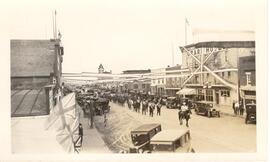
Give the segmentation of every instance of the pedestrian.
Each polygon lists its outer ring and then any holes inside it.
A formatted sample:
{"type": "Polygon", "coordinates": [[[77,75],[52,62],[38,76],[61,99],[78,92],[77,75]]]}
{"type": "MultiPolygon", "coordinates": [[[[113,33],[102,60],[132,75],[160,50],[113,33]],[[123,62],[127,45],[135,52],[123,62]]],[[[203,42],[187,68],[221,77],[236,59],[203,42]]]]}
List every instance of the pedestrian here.
{"type": "Polygon", "coordinates": [[[244,107],[241,101],[240,100],[239,107],[240,115],[243,116],[244,112],[244,107]]]}
{"type": "Polygon", "coordinates": [[[162,107],[161,103],[158,103],[156,107],[157,107],[157,115],[160,116],[161,114],[161,107],[162,107]]]}
{"type": "Polygon", "coordinates": [[[189,114],[191,113],[191,112],[185,102],[183,102],[183,105],[182,105],[180,110],[178,114],[179,115],[180,125],[182,125],[182,121],[184,117],[186,121],[186,126],[189,127],[188,122],[188,121],[190,118],[189,114]]]}
{"type": "Polygon", "coordinates": [[[239,103],[237,102],[236,101],[235,106],[236,115],[239,115],[239,103]]]}
{"type": "Polygon", "coordinates": [[[79,123],[79,133],[80,143],[80,147],[82,147],[83,137],[83,128],[81,123],[79,123]]]}
{"type": "Polygon", "coordinates": [[[235,101],[233,101],[232,107],[235,115],[237,115],[235,107],[235,101]]]}
{"type": "Polygon", "coordinates": [[[154,105],[153,103],[150,103],[149,110],[149,114],[152,118],[153,117],[154,105]]]}
{"type": "Polygon", "coordinates": [[[89,116],[90,121],[89,122],[91,123],[89,123],[91,130],[93,127],[94,115],[94,111],[95,107],[94,102],[95,101],[91,100],[89,106],[90,111],[89,116]]]}

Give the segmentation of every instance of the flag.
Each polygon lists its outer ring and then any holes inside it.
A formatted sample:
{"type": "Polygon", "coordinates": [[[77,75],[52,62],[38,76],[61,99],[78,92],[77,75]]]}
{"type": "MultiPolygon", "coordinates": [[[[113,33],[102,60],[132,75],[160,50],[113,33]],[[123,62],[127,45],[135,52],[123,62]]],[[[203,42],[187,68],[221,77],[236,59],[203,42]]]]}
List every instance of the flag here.
{"type": "Polygon", "coordinates": [[[79,127],[80,111],[78,106],[76,106],[75,93],[71,93],[66,96],[62,98],[60,97],[59,101],[56,106],[52,109],[48,118],[45,124],[45,129],[54,128],[57,132],[56,141],[62,146],[66,152],[70,153],[75,151],[74,144],[77,140],[79,137],[78,133],[79,127]]]}

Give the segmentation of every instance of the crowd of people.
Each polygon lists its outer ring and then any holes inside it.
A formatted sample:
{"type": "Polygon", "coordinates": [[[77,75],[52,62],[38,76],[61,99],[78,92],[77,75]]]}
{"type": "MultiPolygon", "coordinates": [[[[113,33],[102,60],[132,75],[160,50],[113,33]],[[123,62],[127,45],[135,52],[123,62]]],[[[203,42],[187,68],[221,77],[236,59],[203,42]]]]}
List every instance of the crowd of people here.
{"type": "MultiPolygon", "coordinates": [[[[111,101],[116,102],[124,106],[125,104],[125,102],[130,110],[143,115],[148,115],[151,117],[155,116],[153,115],[161,116],[161,111],[163,106],[165,106],[164,102],[163,102],[161,97],[143,97],[135,95],[129,95],[125,97],[123,96],[119,96],[119,99],[114,99],[111,101]]],[[[190,118],[191,111],[187,104],[184,101],[183,103],[178,109],[178,117],[180,125],[181,125],[184,123],[181,121],[186,120],[186,126],[189,127],[188,121],[190,118]]]]}

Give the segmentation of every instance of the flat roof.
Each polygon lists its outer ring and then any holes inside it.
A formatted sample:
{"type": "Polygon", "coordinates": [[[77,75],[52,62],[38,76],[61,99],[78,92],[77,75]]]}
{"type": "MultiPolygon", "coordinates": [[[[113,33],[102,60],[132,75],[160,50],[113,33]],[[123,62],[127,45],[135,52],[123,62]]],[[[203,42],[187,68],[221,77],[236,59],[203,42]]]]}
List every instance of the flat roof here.
{"type": "Polygon", "coordinates": [[[183,47],[188,48],[192,47],[199,48],[205,47],[212,48],[210,47],[215,48],[255,48],[255,41],[209,41],[205,42],[200,42],[192,44],[186,45],[187,46],[180,47],[181,52],[183,52],[183,47]]]}
{"type": "Polygon", "coordinates": [[[173,130],[163,130],[155,135],[150,141],[151,142],[170,142],[174,141],[178,139],[184,134],[190,131],[188,130],[190,129],[178,129],[180,130],[175,129],[173,130]]]}
{"type": "Polygon", "coordinates": [[[161,125],[162,124],[155,123],[151,123],[153,124],[146,124],[142,125],[131,131],[131,133],[140,132],[146,132],[150,131],[155,128],[161,125]]]}

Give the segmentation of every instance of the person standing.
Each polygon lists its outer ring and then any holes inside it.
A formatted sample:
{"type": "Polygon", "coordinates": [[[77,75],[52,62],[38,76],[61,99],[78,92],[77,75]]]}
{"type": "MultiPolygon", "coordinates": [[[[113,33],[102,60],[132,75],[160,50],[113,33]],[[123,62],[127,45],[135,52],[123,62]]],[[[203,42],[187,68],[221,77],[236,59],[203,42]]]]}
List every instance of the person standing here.
{"type": "Polygon", "coordinates": [[[243,116],[244,112],[244,107],[241,101],[240,102],[239,107],[240,115],[243,116]]]}
{"type": "Polygon", "coordinates": [[[90,124],[90,128],[92,129],[93,128],[94,114],[94,105],[95,107],[94,102],[95,101],[91,100],[89,106],[90,111],[89,116],[90,122],[89,120],[90,124]]]}
{"type": "Polygon", "coordinates": [[[80,143],[80,147],[82,147],[83,137],[83,128],[81,123],[79,123],[79,133],[80,143]]]}
{"type": "Polygon", "coordinates": [[[239,115],[239,103],[237,102],[236,101],[235,106],[236,115],[239,115]]]}
{"type": "Polygon", "coordinates": [[[235,116],[236,115],[235,102],[234,100],[232,106],[235,116]]]}
{"type": "Polygon", "coordinates": [[[152,103],[150,103],[149,110],[149,114],[152,118],[153,116],[153,115],[154,107],[153,109],[154,104],[152,103]]]}

